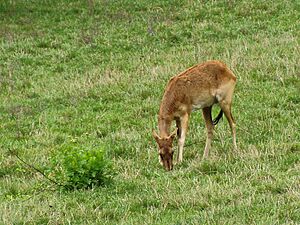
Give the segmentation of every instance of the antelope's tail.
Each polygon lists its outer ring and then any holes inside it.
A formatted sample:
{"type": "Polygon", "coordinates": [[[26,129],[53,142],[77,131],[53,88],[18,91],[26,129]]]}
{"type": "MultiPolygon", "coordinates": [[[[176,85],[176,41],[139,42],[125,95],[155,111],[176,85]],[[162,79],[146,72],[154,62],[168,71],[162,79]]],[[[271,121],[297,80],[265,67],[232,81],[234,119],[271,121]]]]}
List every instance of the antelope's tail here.
{"type": "Polygon", "coordinates": [[[218,115],[213,121],[213,125],[216,125],[222,117],[223,116],[223,112],[221,109],[218,115]]]}

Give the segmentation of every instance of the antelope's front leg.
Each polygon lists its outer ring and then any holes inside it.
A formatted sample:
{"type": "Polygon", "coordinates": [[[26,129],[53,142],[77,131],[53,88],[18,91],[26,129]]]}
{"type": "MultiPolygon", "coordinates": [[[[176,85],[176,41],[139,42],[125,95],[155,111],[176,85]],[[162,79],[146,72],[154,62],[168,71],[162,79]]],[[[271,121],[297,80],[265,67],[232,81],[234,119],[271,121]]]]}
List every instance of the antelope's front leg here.
{"type": "Polygon", "coordinates": [[[177,162],[180,163],[182,162],[183,158],[183,149],[185,141],[185,139],[188,127],[189,114],[187,112],[185,115],[181,117],[180,124],[181,129],[180,136],[178,142],[178,149],[177,162]]]}

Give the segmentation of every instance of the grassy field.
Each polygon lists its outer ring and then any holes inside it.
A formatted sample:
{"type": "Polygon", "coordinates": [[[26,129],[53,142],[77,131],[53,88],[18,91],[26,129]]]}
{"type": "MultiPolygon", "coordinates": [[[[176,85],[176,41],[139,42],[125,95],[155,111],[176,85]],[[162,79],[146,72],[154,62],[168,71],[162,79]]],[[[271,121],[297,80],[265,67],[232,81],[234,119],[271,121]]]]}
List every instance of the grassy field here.
{"type": "MultiPolygon", "coordinates": [[[[40,0],[2,0],[0,4],[0,224],[300,224],[300,57],[299,39],[300,1],[234,1],[163,1],[129,0],[119,1],[97,0],[80,1],[40,0]],[[233,106],[233,114],[237,122],[238,151],[234,153],[228,123],[224,118],[216,127],[212,149],[208,160],[201,161],[206,138],[204,123],[200,112],[193,113],[190,123],[183,163],[167,174],[158,163],[156,146],[150,132],[157,126],[157,114],[164,87],[169,78],[191,66],[209,59],[222,60],[233,70],[238,79],[233,106]],[[13,150],[27,162],[44,172],[50,166],[51,157],[64,145],[74,145],[84,148],[101,148],[106,150],[108,159],[112,161],[116,172],[113,183],[107,186],[71,191],[65,191],[52,184],[39,173],[29,168],[8,151],[13,150]]],[[[215,106],[214,115],[220,110],[215,106]]]]}

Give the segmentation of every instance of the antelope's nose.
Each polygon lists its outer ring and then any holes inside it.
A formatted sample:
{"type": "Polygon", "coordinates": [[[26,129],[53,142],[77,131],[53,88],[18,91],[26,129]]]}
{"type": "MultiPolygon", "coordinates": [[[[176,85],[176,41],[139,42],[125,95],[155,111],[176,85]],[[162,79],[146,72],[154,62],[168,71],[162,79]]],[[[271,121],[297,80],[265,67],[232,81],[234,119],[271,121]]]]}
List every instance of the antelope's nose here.
{"type": "Polygon", "coordinates": [[[169,167],[168,165],[165,169],[168,171],[169,171],[173,170],[173,166],[171,164],[169,167]]]}

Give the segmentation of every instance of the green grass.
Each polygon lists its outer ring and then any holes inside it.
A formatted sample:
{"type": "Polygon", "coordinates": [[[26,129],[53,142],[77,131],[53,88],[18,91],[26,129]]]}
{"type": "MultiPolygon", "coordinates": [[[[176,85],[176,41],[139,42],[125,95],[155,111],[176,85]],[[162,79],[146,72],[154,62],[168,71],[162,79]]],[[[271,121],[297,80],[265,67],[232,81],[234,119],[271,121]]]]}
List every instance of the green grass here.
{"type": "MultiPolygon", "coordinates": [[[[295,1],[144,1],[116,1],[92,0],[88,1],[30,0],[11,1],[5,0],[0,2],[0,195],[0,224],[300,224],[300,136],[299,3],[295,1]],[[233,152],[230,131],[227,122],[224,118],[216,128],[212,149],[208,160],[202,163],[201,158],[205,143],[205,128],[200,112],[193,113],[189,128],[183,163],[168,174],[158,163],[155,143],[150,131],[157,126],[157,114],[164,87],[170,77],[197,63],[209,59],[223,60],[234,72],[238,79],[234,98],[233,113],[237,122],[238,152],[233,152]],[[105,148],[109,159],[113,161],[116,173],[113,185],[84,190],[63,191],[52,184],[35,171],[29,169],[8,151],[15,150],[25,160],[43,171],[49,167],[51,158],[61,147],[70,144],[85,148],[105,148]]],[[[214,115],[219,110],[215,106],[214,115]]]]}

